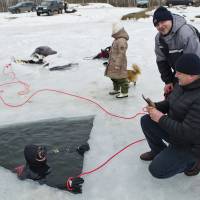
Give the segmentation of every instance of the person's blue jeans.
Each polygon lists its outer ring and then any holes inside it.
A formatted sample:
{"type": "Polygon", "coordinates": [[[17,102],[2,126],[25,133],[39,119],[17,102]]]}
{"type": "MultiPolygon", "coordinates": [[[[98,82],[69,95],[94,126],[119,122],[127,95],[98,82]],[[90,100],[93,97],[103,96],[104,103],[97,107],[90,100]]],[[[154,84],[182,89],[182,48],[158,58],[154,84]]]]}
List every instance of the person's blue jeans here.
{"type": "Polygon", "coordinates": [[[157,178],[168,178],[184,171],[191,168],[197,160],[188,150],[178,148],[171,144],[167,145],[163,141],[169,142],[169,135],[166,131],[159,127],[158,123],[157,123],[152,120],[151,119],[149,115],[144,115],[141,119],[141,126],[150,148],[152,152],[156,155],[154,159],[152,161],[149,166],[149,170],[152,175],[157,178]]]}

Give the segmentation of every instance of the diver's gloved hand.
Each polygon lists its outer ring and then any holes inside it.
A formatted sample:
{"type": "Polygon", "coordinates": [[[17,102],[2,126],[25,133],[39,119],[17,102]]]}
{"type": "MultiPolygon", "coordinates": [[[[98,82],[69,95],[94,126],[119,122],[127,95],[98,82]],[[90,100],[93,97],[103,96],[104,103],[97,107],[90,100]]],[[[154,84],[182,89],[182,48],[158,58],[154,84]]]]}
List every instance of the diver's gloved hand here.
{"type": "Polygon", "coordinates": [[[87,143],[85,144],[80,146],[76,149],[79,154],[83,156],[86,151],[90,150],[89,144],[87,143]]]}
{"type": "Polygon", "coordinates": [[[83,178],[77,177],[73,179],[72,178],[70,185],[71,189],[72,187],[72,192],[77,193],[81,193],[82,191],[82,185],[84,182],[83,178]]]}
{"type": "Polygon", "coordinates": [[[22,175],[22,174],[25,168],[25,166],[23,165],[21,165],[17,167],[14,169],[15,174],[16,172],[19,177],[22,175]]]}

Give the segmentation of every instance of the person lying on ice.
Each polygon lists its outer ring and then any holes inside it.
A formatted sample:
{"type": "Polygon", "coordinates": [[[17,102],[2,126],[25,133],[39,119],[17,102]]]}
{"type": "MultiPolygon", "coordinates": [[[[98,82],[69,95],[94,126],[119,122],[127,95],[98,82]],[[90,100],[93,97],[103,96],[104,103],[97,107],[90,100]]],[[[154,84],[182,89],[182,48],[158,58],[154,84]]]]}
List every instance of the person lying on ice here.
{"type": "MultiPolygon", "coordinates": [[[[47,179],[46,181],[47,176],[51,173],[51,169],[47,162],[47,151],[45,146],[39,145],[29,144],[31,145],[26,145],[24,149],[24,156],[26,161],[26,165],[22,165],[15,168],[15,171],[20,179],[22,180],[29,179],[39,182],[40,184],[44,184],[47,183],[47,179]]],[[[73,188],[72,192],[77,193],[81,193],[82,189],[82,185],[81,184],[85,181],[81,178],[74,178],[71,182],[71,187],[73,188]]],[[[86,142],[86,144],[80,146],[75,150],[82,156],[86,153],[84,152],[89,150],[89,146],[86,142]]]]}
{"type": "Polygon", "coordinates": [[[38,47],[37,47],[31,55],[31,59],[26,60],[24,59],[15,59],[14,57],[14,62],[17,63],[33,64],[44,64],[44,58],[50,55],[58,54],[56,53],[58,52],[54,50],[47,46],[40,46],[38,47]]]}
{"type": "Polygon", "coordinates": [[[57,53],[57,51],[54,51],[54,50],[47,46],[39,46],[41,47],[37,47],[31,55],[31,59],[26,59],[28,60],[22,59],[15,59],[13,56],[13,61],[18,64],[33,64],[42,65],[42,67],[50,70],[51,71],[59,71],[71,69],[73,67],[74,67],[78,66],[78,63],[72,63],[66,62],[66,57],[65,59],[62,55],[57,53]]]}

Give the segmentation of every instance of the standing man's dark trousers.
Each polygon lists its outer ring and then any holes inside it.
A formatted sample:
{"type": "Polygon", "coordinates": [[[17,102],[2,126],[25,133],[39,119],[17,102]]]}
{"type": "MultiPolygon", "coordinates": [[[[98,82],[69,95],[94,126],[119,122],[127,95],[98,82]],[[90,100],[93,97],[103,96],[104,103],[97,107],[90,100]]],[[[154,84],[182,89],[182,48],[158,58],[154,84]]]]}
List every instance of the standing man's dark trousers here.
{"type": "Polygon", "coordinates": [[[180,149],[171,144],[167,145],[163,142],[163,140],[167,142],[169,142],[169,136],[167,132],[159,127],[158,123],[157,123],[152,120],[151,119],[149,115],[144,115],[141,119],[141,126],[150,148],[152,152],[156,155],[154,159],[152,161],[149,166],[149,170],[152,175],[157,178],[167,178],[175,175],[176,174],[183,172],[186,170],[191,168],[197,160],[190,152],[185,149],[180,149]]]}

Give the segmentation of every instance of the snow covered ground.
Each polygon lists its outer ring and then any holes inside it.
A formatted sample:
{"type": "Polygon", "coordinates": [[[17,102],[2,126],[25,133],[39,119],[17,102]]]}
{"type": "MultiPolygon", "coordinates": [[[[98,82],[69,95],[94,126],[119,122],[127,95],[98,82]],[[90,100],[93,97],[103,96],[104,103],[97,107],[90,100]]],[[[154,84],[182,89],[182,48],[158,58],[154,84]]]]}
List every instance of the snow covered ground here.
{"type": "MultiPolygon", "coordinates": [[[[111,33],[112,23],[119,21],[122,15],[141,10],[140,8],[117,8],[104,4],[91,4],[87,6],[76,6],[78,12],[71,14],[66,14],[50,16],[36,16],[36,13],[13,14],[7,13],[0,13],[0,64],[2,71],[4,65],[10,62],[11,57],[21,58],[28,57],[37,46],[47,45],[59,52],[67,62],[79,63],[79,66],[67,71],[58,72],[51,72],[39,66],[32,66],[12,64],[13,69],[18,79],[28,83],[30,87],[30,93],[20,96],[16,93],[23,88],[19,85],[8,85],[0,87],[0,96],[9,104],[16,105],[23,103],[36,91],[42,89],[55,89],[86,97],[98,103],[109,112],[126,117],[132,116],[141,111],[145,104],[141,97],[141,93],[153,100],[163,99],[162,92],[163,85],[160,79],[155,61],[154,48],[154,38],[156,31],[152,23],[152,17],[144,19],[123,21],[122,23],[130,36],[129,45],[127,54],[129,67],[136,62],[141,68],[142,72],[136,87],[131,86],[129,92],[129,98],[119,100],[107,94],[112,88],[111,81],[104,76],[104,68],[101,61],[83,59],[95,55],[102,49],[112,44],[111,33]]],[[[172,178],[164,180],[155,179],[148,172],[148,162],[143,162],[139,159],[139,155],[149,149],[145,141],[131,147],[116,157],[103,168],[93,174],[84,176],[83,194],[75,195],[46,186],[41,186],[31,181],[19,181],[15,174],[0,166],[0,200],[34,200],[38,199],[49,200],[61,200],[65,199],[74,200],[78,199],[91,200],[167,200],[171,199],[192,200],[198,200],[200,193],[200,176],[192,177],[187,177],[182,173],[172,178]]],[[[140,116],[130,120],[120,119],[110,116],[94,104],[85,100],[53,92],[44,91],[39,93],[23,106],[16,108],[10,108],[0,103],[1,110],[0,121],[1,126],[28,121],[34,121],[59,117],[70,117],[96,115],[89,142],[91,149],[85,156],[83,170],[87,171],[96,167],[118,151],[133,141],[144,138],[139,123],[140,116]]],[[[194,17],[199,14],[199,7],[175,7],[170,10],[182,15],[200,30],[200,20],[194,17]]],[[[12,81],[12,77],[0,74],[0,85],[12,81]]]]}

